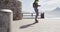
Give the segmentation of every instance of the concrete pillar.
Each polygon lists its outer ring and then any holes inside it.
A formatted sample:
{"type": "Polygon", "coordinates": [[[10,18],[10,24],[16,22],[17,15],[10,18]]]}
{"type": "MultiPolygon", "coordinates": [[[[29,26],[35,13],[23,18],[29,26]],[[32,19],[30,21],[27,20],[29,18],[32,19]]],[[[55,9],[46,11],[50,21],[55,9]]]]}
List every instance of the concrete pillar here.
{"type": "Polygon", "coordinates": [[[5,9],[0,9],[0,32],[10,32],[10,24],[12,20],[13,22],[13,16],[12,18],[13,15],[11,10],[5,9]]]}

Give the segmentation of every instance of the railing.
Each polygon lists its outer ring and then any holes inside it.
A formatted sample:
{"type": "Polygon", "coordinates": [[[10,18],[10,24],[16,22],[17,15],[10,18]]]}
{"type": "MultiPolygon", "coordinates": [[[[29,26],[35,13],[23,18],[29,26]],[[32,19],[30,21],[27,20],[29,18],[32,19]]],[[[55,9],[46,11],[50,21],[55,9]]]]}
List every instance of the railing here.
{"type": "MultiPolygon", "coordinates": [[[[36,14],[37,13],[23,13],[23,19],[34,19],[36,14]]],[[[39,20],[41,17],[41,13],[39,13],[38,18],[39,20]]]]}

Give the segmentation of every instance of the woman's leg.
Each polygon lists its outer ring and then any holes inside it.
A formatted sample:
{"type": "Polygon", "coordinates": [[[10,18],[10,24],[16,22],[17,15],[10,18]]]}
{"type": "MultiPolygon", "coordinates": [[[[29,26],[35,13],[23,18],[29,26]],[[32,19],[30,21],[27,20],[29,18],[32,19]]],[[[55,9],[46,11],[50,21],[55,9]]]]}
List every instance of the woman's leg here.
{"type": "Polygon", "coordinates": [[[38,9],[35,9],[36,14],[35,19],[36,20],[37,20],[39,13],[38,14],[38,9]]]}

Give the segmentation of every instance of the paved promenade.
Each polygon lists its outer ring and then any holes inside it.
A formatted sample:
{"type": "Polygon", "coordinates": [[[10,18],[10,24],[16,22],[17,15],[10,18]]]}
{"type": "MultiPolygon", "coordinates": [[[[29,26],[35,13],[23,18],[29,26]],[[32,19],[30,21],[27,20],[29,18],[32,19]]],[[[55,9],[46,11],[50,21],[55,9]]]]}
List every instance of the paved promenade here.
{"type": "Polygon", "coordinates": [[[39,23],[33,24],[35,22],[34,19],[24,19],[20,20],[17,20],[12,22],[11,25],[12,23],[11,27],[11,29],[12,27],[11,32],[60,32],[60,19],[38,19],[39,23]]]}

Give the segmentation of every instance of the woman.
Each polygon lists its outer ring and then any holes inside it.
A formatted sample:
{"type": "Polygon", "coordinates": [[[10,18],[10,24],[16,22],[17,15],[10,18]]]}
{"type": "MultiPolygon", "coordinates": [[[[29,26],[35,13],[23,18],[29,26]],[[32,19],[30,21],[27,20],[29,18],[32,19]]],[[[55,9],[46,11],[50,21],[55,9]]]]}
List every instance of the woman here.
{"type": "Polygon", "coordinates": [[[35,23],[38,23],[38,20],[37,19],[39,14],[38,11],[38,7],[41,5],[38,5],[39,0],[35,0],[33,4],[33,7],[36,14],[35,19],[35,23]]]}

